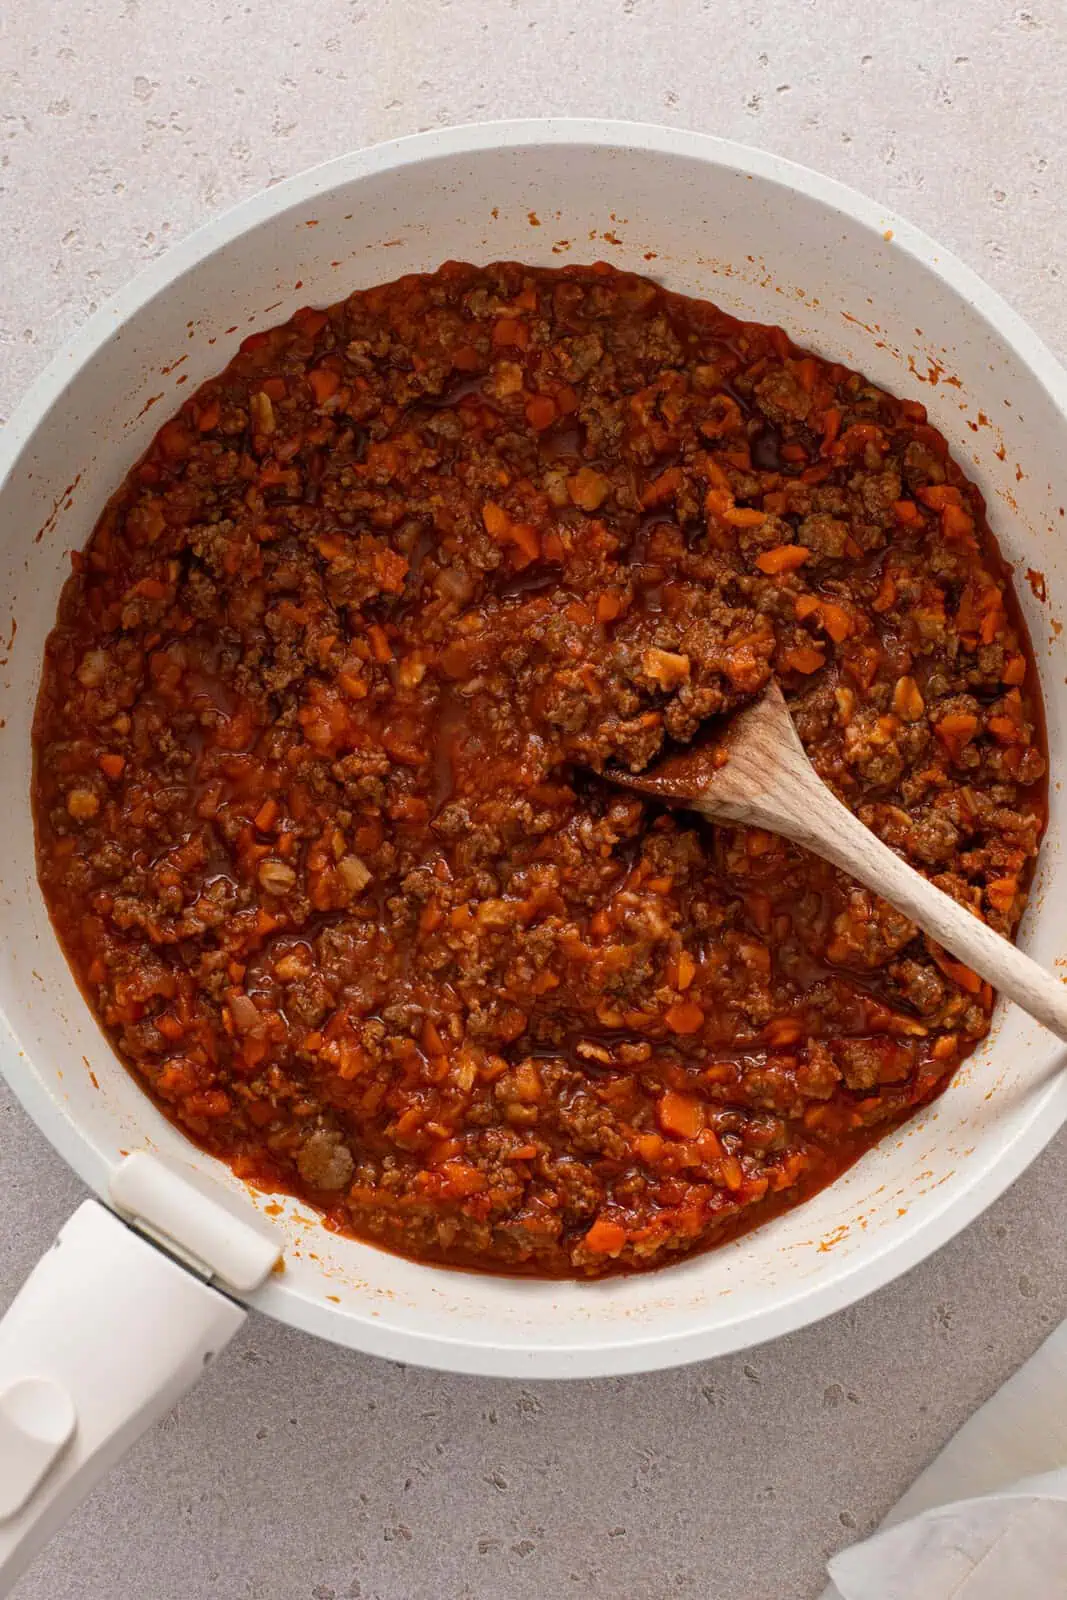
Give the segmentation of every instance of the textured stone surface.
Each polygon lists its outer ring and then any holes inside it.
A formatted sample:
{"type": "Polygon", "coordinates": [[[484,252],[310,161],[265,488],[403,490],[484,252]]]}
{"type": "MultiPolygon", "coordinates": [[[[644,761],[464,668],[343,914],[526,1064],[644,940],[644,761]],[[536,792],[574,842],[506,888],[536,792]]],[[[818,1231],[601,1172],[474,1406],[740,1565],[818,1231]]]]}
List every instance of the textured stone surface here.
{"type": "MultiPolygon", "coordinates": [[[[75,1518],[18,1589],[25,1600],[544,1600],[573,1595],[618,1600],[804,1600],[818,1593],[825,1554],[872,1525],[951,1432],[1067,1312],[1067,1140],[1061,1138],[1002,1202],[933,1260],[853,1310],[765,1349],[672,1374],[554,1387],[440,1377],[344,1353],[257,1319],[180,1410],[146,1439],[75,1518]]],[[[155,0],[42,0],[8,10],[0,43],[0,218],[6,249],[0,293],[0,415],[5,415],[59,342],[145,260],[233,201],[344,148],[428,126],[509,115],[584,113],[675,123],[759,143],[856,184],[931,230],[985,275],[1065,355],[1063,91],[1067,46],[1058,0],[977,0],[951,7],[901,0],[877,15],[839,0],[436,0],[304,0],[296,8],[191,0],[178,9],[155,0]]],[[[1,1302],[9,1297],[80,1194],[75,1180],[0,1089],[1,1302]]]]}

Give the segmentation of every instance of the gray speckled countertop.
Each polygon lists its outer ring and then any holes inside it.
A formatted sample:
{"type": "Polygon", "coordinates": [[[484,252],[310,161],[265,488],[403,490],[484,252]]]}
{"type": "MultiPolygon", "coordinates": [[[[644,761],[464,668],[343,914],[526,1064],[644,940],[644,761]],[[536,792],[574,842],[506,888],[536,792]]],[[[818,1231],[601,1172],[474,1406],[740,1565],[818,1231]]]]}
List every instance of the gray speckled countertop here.
{"type": "MultiPolygon", "coordinates": [[[[806,1600],[819,1592],[825,1555],[870,1528],[950,1434],[1067,1312],[1067,1139],[1061,1136],[1006,1198],[933,1260],[849,1312],[749,1354],[673,1373],[552,1387],[442,1376],[348,1354],[256,1318],[198,1389],[132,1453],[53,1544],[18,1590],[21,1600],[548,1600],[571,1595],[618,1600],[806,1600]]],[[[1067,149],[1061,136],[1067,39],[1060,0],[970,0],[966,6],[899,0],[877,16],[844,0],[307,0],[292,9],[236,0],[186,0],[181,8],[154,0],[39,0],[8,11],[0,44],[0,222],[6,247],[0,291],[0,417],[67,334],[136,269],[202,220],[269,183],[349,147],[429,126],[510,115],[597,114],[673,123],[764,145],[861,187],[936,234],[996,285],[1064,356],[1067,149]]],[[[0,1300],[5,1303],[79,1197],[79,1185],[0,1088],[0,1300]]]]}

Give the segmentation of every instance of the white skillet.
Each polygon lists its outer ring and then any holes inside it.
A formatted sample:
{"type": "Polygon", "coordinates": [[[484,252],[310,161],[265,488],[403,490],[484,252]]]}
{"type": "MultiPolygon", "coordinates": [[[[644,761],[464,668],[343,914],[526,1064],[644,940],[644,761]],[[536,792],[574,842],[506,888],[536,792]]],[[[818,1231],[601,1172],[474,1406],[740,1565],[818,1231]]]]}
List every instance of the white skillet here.
{"type": "Polygon", "coordinates": [[[0,770],[2,941],[0,947],[1,1069],[37,1125],[98,1195],[76,1214],[0,1325],[0,1592],[121,1449],[180,1395],[240,1324],[247,1304],[343,1345],[450,1370],[537,1378],[615,1374],[705,1358],[764,1341],[844,1306],[915,1264],[972,1219],[1016,1177],[1067,1117],[1061,1046],[1012,1007],[1002,1007],[991,1035],[938,1102],[807,1205],[725,1249],[658,1273],[599,1284],[540,1284],[425,1268],[325,1233],[296,1201],[252,1196],[223,1168],[191,1147],[152,1107],[103,1041],[57,947],[36,884],[29,807],[29,731],[41,655],[72,547],[82,547],[106,498],[180,399],[226,362],[246,333],[361,286],[456,259],[518,258],[548,266],[603,257],[752,318],[782,322],[796,338],[925,403],[960,459],[984,488],[1004,553],[1015,562],[1045,690],[1053,764],[1050,827],[1023,944],[1049,970],[1067,950],[1067,879],[1060,864],[1066,814],[1056,775],[1067,713],[1064,649],[1023,576],[1030,567],[1055,603],[1067,589],[1067,381],[1057,363],[1013,313],[963,265],[904,222],[850,191],[780,159],[704,137],[619,123],[542,121],[435,132],[351,155],[274,188],[206,227],[151,267],[66,346],[22,403],[0,446],[0,641],[0,770]],[[124,1168],[125,1153],[149,1151],[173,1164],[173,1173],[146,1156],[124,1168]],[[196,1177],[204,1192],[191,1200],[181,1186],[196,1177]]]}

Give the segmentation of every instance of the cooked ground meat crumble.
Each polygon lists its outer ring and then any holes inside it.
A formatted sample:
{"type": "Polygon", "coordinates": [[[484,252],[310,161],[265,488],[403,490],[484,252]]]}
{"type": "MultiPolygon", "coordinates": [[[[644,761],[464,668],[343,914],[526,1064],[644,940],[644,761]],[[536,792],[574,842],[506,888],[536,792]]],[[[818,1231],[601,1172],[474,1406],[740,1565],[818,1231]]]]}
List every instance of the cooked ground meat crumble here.
{"type": "Polygon", "coordinates": [[[448,264],[259,333],[163,427],[74,560],[47,655],[35,729],[39,874],[61,941],[111,1041],[170,1117],[252,1183],[300,1193],[338,1228],[424,1259],[555,1276],[654,1266],[716,1241],[813,1192],[941,1087],[988,1029],[993,992],[878,898],[804,851],[755,828],[714,827],[613,789],[604,768],[639,769],[778,678],[818,773],[867,825],[946,891],[1008,936],[1020,918],[1045,816],[1037,677],[978,494],[921,407],[794,346],[781,329],[748,324],[604,265],[555,271],[448,264]]]}

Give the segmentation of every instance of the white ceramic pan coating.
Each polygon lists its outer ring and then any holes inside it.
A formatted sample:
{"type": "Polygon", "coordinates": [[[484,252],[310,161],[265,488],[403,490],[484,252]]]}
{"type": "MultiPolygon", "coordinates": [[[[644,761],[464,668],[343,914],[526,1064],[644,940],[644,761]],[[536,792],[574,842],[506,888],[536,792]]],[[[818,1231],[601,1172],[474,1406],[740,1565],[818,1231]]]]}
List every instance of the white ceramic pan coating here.
{"type": "MultiPolygon", "coordinates": [[[[0,1329],[0,1555],[14,1572],[107,1458],[190,1382],[201,1359],[226,1341],[242,1312],[200,1279],[211,1275],[240,1301],[343,1345],[450,1370],[538,1378],[625,1373],[709,1357],[769,1339],[851,1303],[934,1251],[997,1196],[1045,1144],[1067,1115],[1062,1046],[1013,1008],[999,1008],[992,1033],[939,1101],[808,1204],[725,1248],[653,1274],[591,1284],[528,1282],[422,1267],[323,1231],[298,1201],[255,1195],[183,1139],[141,1093],[98,1031],[56,944],[36,882],[29,803],[31,721],[42,653],[72,549],[83,546],[106,499],[180,400],[227,362],[245,335],[358,288],[459,258],[482,262],[508,257],[548,266],[599,259],[656,276],[672,289],[713,299],[737,316],[781,323],[799,341],[923,403],[987,496],[991,521],[1007,559],[1045,575],[1047,605],[1018,583],[1042,676],[1052,752],[1062,748],[1067,710],[1065,650],[1049,623],[1067,586],[1067,378],[1034,334],[964,266],[910,226],[852,192],[785,161],[709,138],[635,125],[576,121],[501,124],[431,133],[351,155],[280,185],[201,230],[120,293],[54,361],[7,428],[0,456],[0,640],[0,812],[3,816],[0,1067],[36,1123],[93,1189],[202,1274],[197,1279],[93,1202],[76,1221],[80,1243],[46,1259],[0,1329]],[[122,1168],[126,1152],[156,1152],[255,1224],[248,1230],[205,1198],[197,1210],[152,1162],[122,1168]],[[156,1278],[148,1298],[171,1313],[151,1326],[138,1310],[146,1261],[156,1278]],[[89,1263],[77,1284],[56,1263],[89,1263]],[[84,1339],[54,1334],[73,1319],[84,1339]],[[280,1249],[285,1271],[267,1270],[280,1249]]],[[[1066,817],[1054,760],[1050,824],[1022,943],[1048,967],[1067,954],[1062,850],[1066,817]]]]}

